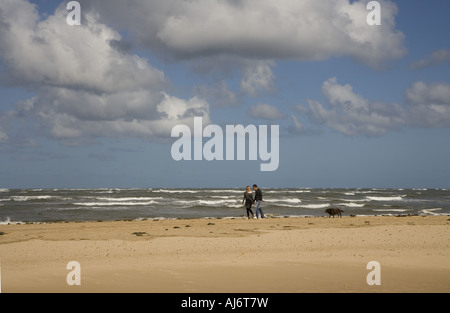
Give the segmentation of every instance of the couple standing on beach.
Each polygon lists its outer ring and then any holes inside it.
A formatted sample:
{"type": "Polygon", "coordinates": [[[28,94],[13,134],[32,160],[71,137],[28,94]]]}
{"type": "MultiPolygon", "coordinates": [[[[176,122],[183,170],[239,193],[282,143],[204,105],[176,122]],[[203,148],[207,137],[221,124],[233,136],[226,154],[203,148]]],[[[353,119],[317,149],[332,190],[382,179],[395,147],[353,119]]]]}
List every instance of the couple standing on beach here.
{"type": "Polygon", "coordinates": [[[252,189],[256,192],[253,195],[253,193],[250,186],[246,186],[246,190],[244,193],[243,204],[245,201],[245,205],[247,212],[247,216],[249,220],[250,218],[250,214],[251,212],[253,218],[259,218],[259,213],[261,216],[261,218],[265,218],[264,214],[261,208],[262,197],[262,193],[261,189],[258,188],[256,184],[254,184],[252,189]],[[256,217],[251,209],[251,208],[254,203],[256,203],[256,217]]]}

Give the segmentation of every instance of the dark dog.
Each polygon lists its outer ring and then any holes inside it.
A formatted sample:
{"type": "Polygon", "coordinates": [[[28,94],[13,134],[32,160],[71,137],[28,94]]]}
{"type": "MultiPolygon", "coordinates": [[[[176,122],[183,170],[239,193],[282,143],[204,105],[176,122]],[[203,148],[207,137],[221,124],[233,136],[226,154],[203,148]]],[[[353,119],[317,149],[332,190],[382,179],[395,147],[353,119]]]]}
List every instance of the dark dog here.
{"type": "Polygon", "coordinates": [[[330,218],[332,215],[334,219],[335,214],[336,215],[340,217],[343,216],[340,214],[344,212],[344,211],[338,208],[330,208],[326,210],[325,209],[325,213],[328,213],[330,218]]]}

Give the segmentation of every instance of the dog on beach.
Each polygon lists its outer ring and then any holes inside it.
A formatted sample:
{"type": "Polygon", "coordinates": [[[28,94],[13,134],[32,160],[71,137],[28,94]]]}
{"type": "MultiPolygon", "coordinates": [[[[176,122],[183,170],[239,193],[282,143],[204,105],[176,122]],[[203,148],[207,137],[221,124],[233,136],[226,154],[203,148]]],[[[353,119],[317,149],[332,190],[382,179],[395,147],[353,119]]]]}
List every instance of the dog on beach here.
{"type": "Polygon", "coordinates": [[[344,211],[338,208],[330,208],[325,210],[325,213],[328,213],[330,218],[332,215],[334,219],[335,214],[336,215],[340,217],[343,216],[340,214],[344,212],[344,211]]]}

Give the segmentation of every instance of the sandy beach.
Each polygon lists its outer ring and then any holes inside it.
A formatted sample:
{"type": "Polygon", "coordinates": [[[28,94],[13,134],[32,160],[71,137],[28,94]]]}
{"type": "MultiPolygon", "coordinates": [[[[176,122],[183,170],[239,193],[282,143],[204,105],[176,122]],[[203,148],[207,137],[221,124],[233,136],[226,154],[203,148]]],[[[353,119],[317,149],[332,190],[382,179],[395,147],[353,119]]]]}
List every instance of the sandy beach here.
{"type": "Polygon", "coordinates": [[[361,216],[353,217],[345,216],[341,218],[316,217],[306,218],[269,218],[261,220],[231,219],[159,220],[71,223],[0,225],[1,291],[5,293],[28,292],[174,292],[190,293],[207,292],[260,293],[339,292],[450,292],[450,237],[448,216],[361,216]],[[77,261],[80,265],[81,286],[68,286],[66,279],[71,270],[65,267],[70,261],[77,261]],[[366,278],[371,271],[365,267],[371,260],[380,263],[381,285],[368,286],[366,278]]]}

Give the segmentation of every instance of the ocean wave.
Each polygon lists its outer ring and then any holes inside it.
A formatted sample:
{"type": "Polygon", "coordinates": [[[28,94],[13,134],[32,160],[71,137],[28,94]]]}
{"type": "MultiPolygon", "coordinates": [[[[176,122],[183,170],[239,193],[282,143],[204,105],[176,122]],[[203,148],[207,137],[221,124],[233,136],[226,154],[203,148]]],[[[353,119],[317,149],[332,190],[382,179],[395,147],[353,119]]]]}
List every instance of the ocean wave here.
{"type": "Polygon", "coordinates": [[[224,204],[231,203],[235,204],[238,203],[238,200],[235,200],[231,199],[229,200],[195,200],[198,204],[203,205],[219,205],[224,204]]]}
{"type": "Polygon", "coordinates": [[[339,203],[338,205],[342,206],[353,207],[362,207],[366,204],[359,204],[351,202],[349,203],[339,203]]]}
{"type": "Polygon", "coordinates": [[[230,196],[209,196],[209,198],[225,199],[237,199],[236,196],[232,195],[230,196]]]}
{"type": "Polygon", "coordinates": [[[294,198],[292,199],[284,199],[280,200],[281,202],[294,203],[301,203],[302,201],[302,200],[294,198]]]}
{"type": "Polygon", "coordinates": [[[0,189],[0,192],[8,192],[11,190],[7,189],[0,189]]]}
{"type": "Polygon", "coordinates": [[[157,193],[195,193],[202,192],[199,190],[182,190],[164,189],[160,189],[158,190],[152,190],[152,192],[157,193]]]}
{"type": "Polygon", "coordinates": [[[271,194],[274,193],[309,193],[312,191],[310,190],[270,190],[266,191],[263,192],[271,194]]]}
{"type": "Polygon", "coordinates": [[[120,201],[116,202],[84,202],[74,203],[74,205],[81,206],[92,206],[90,207],[99,206],[140,206],[153,204],[157,203],[155,201],[139,202],[123,202],[120,201]]]}
{"type": "Polygon", "coordinates": [[[407,209],[373,209],[373,211],[382,212],[405,212],[409,210],[407,209]]]}
{"type": "Polygon", "coordinates": [[[40,196],[11,196],[11,201],[21,201],[38,200],[46,200],[50,199],[59,198],[59,197],[48,195],[44,195],[40,196]]]}
{"type": "Polygon", "coordinates": [[[441,208],[433,208],[431,209],[424,209],[420,210],[420,212],[419,213],[431,215],[442,215],[442,213],[434,213],[434,211],[439,211],[443,209],[441,208]]]}
{"type": "Polygon", "coordinates": [[[365,197],[369,200],[376,201],[401,201],[405,195],[401,195],[403,196],[389,196],[385,197],[373,196],[367,196],[365,197]]]}
{"type": "MultiPolygon", "coordinates": [[[[288,208],[300,208],[302,207],[298,204],[294,204],[280,203],[274,203],[266,206],[271,207],[288,208]]],[[[263,207],[265,207],[264,204],[263,207]]]]}
{"type": "Polygon", "coordinates": [[[212,200],[201,200],[195,199],[197,200],[176,200],[172,202],[175,204],[182,205],[195,206],[220,206],[235,207],[239,207],[242,205],[242,201],[240,201],[236,199],[232,199],[212,200]]]}
{"type": "Polygon", "coordinates": [[[340,201],[355,202],[366,202],[369,200],[365,199],[337,199],[340,201]]]}
{"type": "Polygon", "coordinates": [[[242,193],[242,195],[245,191],[245,189],[239,190],[227,189],[223,189],[225,190],[204,190],[208,192],[219,193],[242,193]]]}
{"type": "Polygon", "coordinates": [[[325,204],[311,204],[301,205],[302,208],[311,209],[320,209],[325,208],[330,206],[331,205],[327,203],[325,204]]]}
{"type": "Polygon", "coordinates": [[[108,197],[91,197],[93,198],[102,201],[120,202],[135,201],[150,201],[164,199],[163,197],[124,197],[120,198],[108,197]]]}
{"type": "Polygon", "coordinates": [[[20,221],[12,221],[11,222],[10,217],[6,217],[6,220],[4,221],[0,221],[0,225],[18,224],[24,223],[20,221]]]}
{"type": "Polygon", "coordinates": [[[285,203],[301,203],[302,201],[302,200],[294,198],[290,199],[267,199],[263,200],[263,202],[276,203],[282,202],[285,203]]]}

